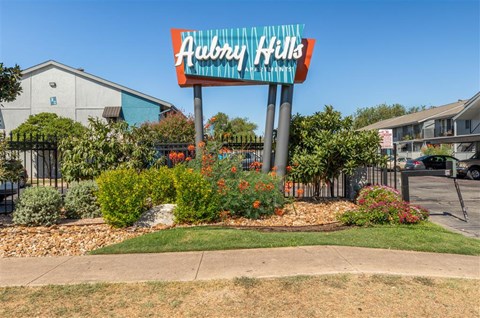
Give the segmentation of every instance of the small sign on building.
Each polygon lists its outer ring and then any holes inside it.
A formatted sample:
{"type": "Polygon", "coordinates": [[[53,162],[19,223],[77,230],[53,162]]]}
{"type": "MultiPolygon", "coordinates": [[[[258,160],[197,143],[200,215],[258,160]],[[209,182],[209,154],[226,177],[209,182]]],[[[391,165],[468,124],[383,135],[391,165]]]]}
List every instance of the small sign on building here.
{"type": "Polygon", "coordinates": [[[381,138],[381,149],[393,149],[393,130],[391,129],[380,129],[379,132],[379,134],[381,138]]]}
{"type": "Polygon", "coordinates": [[[53,106],[57,105],[57,99],[55,95],[54,97],[50,97],[50,105],[53,106]]]}

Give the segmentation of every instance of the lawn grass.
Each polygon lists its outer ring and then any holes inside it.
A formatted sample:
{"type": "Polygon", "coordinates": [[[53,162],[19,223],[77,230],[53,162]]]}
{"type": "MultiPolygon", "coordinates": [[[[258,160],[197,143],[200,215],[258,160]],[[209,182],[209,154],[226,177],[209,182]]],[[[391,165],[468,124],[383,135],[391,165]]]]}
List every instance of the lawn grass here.
{"type": "Polygon", "coordinates": [[[228,228],[210,227],[175,228],[148,234],[92,251],[91,254],[157,253],[166,252],[199,251],[237,249],[281,247],[317,245],[337,245],[419,251],[473,255],[480,255],[480,240],[473,238],[467,238],[460,234],[454,233],[430,222],[416,225],[390,225],[356,228],[332,232],[264,232],[253,230],[241,230],[228,228]]]}
{"type": "Polygon", "coordinates": [[[12,287],[0,288],[0,317],[183,317],[479,317],[480,313],[478,302],[480,295],[479,280],[379,275],[342,275],[298,276],[269,279],[241,277],[230,280],[182,282],[155,282],[124,284],[113,284],[109,283],[34,287],[12,287]]]}

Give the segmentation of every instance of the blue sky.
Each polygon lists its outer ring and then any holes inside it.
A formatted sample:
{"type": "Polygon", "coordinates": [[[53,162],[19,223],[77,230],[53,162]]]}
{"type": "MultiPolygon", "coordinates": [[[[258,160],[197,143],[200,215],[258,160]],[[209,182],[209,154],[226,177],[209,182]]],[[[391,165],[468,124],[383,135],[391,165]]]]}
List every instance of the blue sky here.
{"type": "MultiPolygon", "coordinates": [[[[193,89],[177,87],[169,28],[209,29],[305,23],[304,37],[317,39],[307,82],[295,87],[293,113],[310,114],[323,109],[323,105],[330,104],[345,115],[351,115],[357,108],[386,103],[400,103],[408,107],[418,105],[437,106],[473,96],[480,88],[480,1],[346,1],[158,1],[91,1],[46,1],[0,0],[0,60],[7,65],[19,64],[24,69],[51,59],[75,67],[83,67],[85,71],[142,92],[171,102],[187,113],[193,113],[193,89]]],[[[203,89],[204,115],[206,119],[221,110],[231,116],[247,117],[259,125],[258,134],[263,132],[265,121],[267,86],[207,88],[203,89]]]]}

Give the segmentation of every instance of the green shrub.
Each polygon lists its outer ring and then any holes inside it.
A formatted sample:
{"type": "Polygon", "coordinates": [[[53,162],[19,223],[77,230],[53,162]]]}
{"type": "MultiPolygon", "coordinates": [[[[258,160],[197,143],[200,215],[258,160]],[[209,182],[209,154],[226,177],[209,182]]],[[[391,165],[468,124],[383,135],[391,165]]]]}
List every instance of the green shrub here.
{"type": "Polygon", "coordinates": [[[98,191],[98,187],[95,181],[89,180],[88,181],[84,181],[72,183],[71,187],[67,193],[65,197],[65,210],[67,218],[89,218],[100,217],[101,213],[100,206],[97,200],[96,193],[98,191]]]}
{"type": "Polygon", "coordinates": [[[176,197],[176,191],[175,187],[174,180],[173,170],[166,167],[161,167],[159,168],[153,168],[146,170],[143,172],[147,187],[149,188],[148,192],[148,196],[149,196],[153,205],[156,205],[168,203],[175,203],[176,197]]]}
{"type": "Polygon", "coordinates": [[[181,165],[177,165],[174,169],[176,194],[177,198],[177,206],[173,212],[177,223],[178,222],[192,223],[209,222],[216,220],[219,214],[218,198],[218,194],[212,189],[211,185],[206,178],[204,178],[202,174],[192,169],[188,169],[181,165]]]}
{"type": "Polygon", "coordinates": [[[56,189],[48,187],[33,187],[31,188],[27,188],[20,196],[16,202],[16,207],[13,216],[13,222],[19,225],[36,226],[45,225],[49,226],[57,223],[60,218],[60,214],[62,203],[62,199],[60,194],[56,189]]]}
{"type": "Polygon", "coordinates": [[[339,220],[345,224],[350,225],[356,225],[361,226],[375,224],[414,224],[428,219],[428,211],[418,206],[414,206],[402,200],[398,191],[388,187],[376,185],[374,186],[366,187],[361,190],[357,199],[358,208],[354,210],[348,211],[339,216],[339,220]]]}
{"type": "Polygon", "coordinates": [[[104,218],[107,223],[115,227],[125,227],[133,225],[147,208],[147,203],[148,189],[144,175],[139,173],[133,169],[121,169],[117,170],[111,170],[103,172],[96,180],[99,188],[97,196],[101,209],[104,218]]]}

